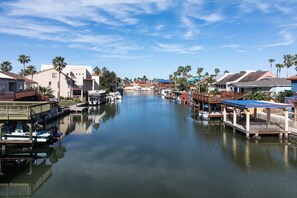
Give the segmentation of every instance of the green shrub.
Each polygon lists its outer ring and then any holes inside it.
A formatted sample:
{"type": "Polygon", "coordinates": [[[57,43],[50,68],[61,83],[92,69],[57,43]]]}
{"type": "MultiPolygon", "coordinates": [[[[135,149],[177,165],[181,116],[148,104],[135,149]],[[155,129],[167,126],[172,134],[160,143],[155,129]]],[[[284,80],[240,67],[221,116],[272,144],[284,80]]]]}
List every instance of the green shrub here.
{"type": "Polygon", "coordinates": [[[77,98],[76,97],[73,101],[77,103],[81,103],[81,100],[77,98]]]}

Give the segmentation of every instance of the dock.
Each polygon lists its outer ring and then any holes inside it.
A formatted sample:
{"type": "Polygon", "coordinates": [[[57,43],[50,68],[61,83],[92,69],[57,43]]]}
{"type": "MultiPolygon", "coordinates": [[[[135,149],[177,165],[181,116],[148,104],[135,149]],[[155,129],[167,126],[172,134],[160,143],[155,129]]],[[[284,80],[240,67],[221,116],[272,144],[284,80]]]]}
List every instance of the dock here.
{"type": "Polygon", "coordinates": [[[27,147],[31,150],[35,141],[32,137],[32,130],[33,126],[32,119],[33,117],[38,116],[44,115],[50,111],[51,109],[51,103],[49,102],[39,102],[33,101],[29,102],[23,101],[0,101],[0,146],[3,152],[4,150],[5,152],[6,147],[12,147],[10,146],[21,147],[27,147]],[[27,139],[23,140],[10,140],[2,139],[3,135],[1,131],[1,129],[2,125],[7,121],[23,121],[29,124],[29,130],[28,141],[27,139]]]}
{"type": "Polygon", "coordinates": [[[218,118],[222,118],[222,112],[221,105],[223,100],[237,100],[237,99],[242,97],[243,95],[242,93],[232,92],[222,91],[221,94],[217,95],[209,94],[197,93],[193,94],[192,101],[193,99],[193,110],[201,112],[206,112],[208,116],[209,119],[218,118]]]}
{"type": "Polygon", "coordinates": [[[227,126],[233,128],[233,131],[239,131],[245,134],[248,139],[250,135],[254,135],[255,138],[259,138],[259,135],[279,135],[280,138],[288,138],[289,130],[288,108],[292,107],[292,104],[287,104],[270,102],[253,100],[226,100],[222,101],[223,115],[223,123],[227,126]],[[283,109],[283,119],[278,121],[272,121],[271,116],[271,109],[283,109]],[[259,108],[266,110],[266,119],[262,119],[257,117],[257,112],[259,108]],[[230,112],[227,114],[227,110],[230,112]]]}
{"type": "Polygon", "coordinates": [[[73,112],[77,113],[82,112],[87,110],[89,108],[87,106],[83,106],[71,105],[70,107],[69,105],[70,112],[73,112]]]}

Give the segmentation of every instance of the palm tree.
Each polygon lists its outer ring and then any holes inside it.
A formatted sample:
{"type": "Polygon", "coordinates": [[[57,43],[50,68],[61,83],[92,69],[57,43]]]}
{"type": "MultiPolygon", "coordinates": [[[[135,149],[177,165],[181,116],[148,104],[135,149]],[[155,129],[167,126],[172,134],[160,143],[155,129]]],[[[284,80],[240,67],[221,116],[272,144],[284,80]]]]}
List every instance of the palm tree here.
{"type": "Polygon", "coordinates": [[[220,72],[220,69],[216,68],[215,69],[215,73],[217,76],[220,72]]]}
{"type": "Polygon", "coordinates": [[[12,66],[10,62],[8,61],[3,61],[1,64],[0,70],[4,72],[8,72],[12,70],[12,66]]]}
{"type": "Polygon", "coordinates": [[[145,76],[147,75],[144,75],[141,80],[144,82],[147,82],[148,80],[149,79],[145,76]]]}
{"type": "Polygon", "coordinates": [[[109,70],[105,67],[102,68],[102,73],[105,73],[109,70]]]}
{"type": "Polygon", "coordinates": [[[66,65],[68,64],[64,62],[64,58],[60,56],[55,57],[52,61],[53,67],[59,72],[58,87],[58,101],[60,101],[60,75],[64,67],[65,69],[66,65]]]}
{"type": "Polygon", "coordinates": [[[37,73],[36,67],[32,65],[28,65],[30,66],[27,66],[25,73],[29,74],[30,76],[31,74],[31,80],[33,80],[33,74],[37,73]]]}
{"type": "Polygon", "coordinates": [[[273,58],[269,59],[268,60],[270,64],[270,72],[272,72],[272,65],[275,60],[276,59],[271,59],[273,58]]]}
{"type": "Polygon", "coordinates": [[[177,75],[180,76],[184,73],[184,69],[186,69],[182,66],[179,66],[177,70],[177,75]]]}
{"type": "Polygon", "coordinates": [[[297,69],[297,54],[295,54],[293,59],[295,68],[296,71],[297,69]]]}
{"type": "Polygon", "coordinates": [[[191,66],[190,65],[186,65],[184,68],[183,75],[187,77],[187,78],[191,77],[187,74],[191,71],[191,66]]]}
{"type": "Polygon", "coordinates": [[[224,74],[229,73],[229,72],[230,71],[226,70],[225,69],[224,74]]]}
{"type": "Polygon", "coordinates": [[[19,56],[18,60],[22,65],[23,63],[23,76],[25,75],[24,71],[25,73],[25,64],[30,62],[31,60],[30,61],[30,56],[27,56],[23,54],[19,56]]]}
{"type": "Polygon", "coordinates": [[[52,88],[48,87],[45,87],[39,86],[38,89],[39,92],[45,96],[47,96],[52,97],[53,96],[53,92],[52,88]]]}
{"type": "Polygon", "coordinates": [[[178,72],[174,72],[173,75],[175,87],[176,90],[177,84],[177,80],[178,72]]]}
{"type": "Polygon", "coordinates": [[[198,67],[197,69],[198,79],[198,93],[200,93],[200,85],[201,79],[200,79],[202,75],[203,69],[202,67],[198,67]]]}
{"type": "Polygon", "coordinates": [[[289,67],[291,67],[294,63],[294,57],[292,55],[288,54],[286,55],[284,55],[283,58],[284,59],[283,63],[284,67],[286,67],[287,68],[286,73],[286,77],[288,77],[288,71],[289,67]]]}
{"type": "Polygon", "coordinates": [[[100,75],[101,73],[101,71],[99,67],[97,65],[94,69],[94,73],[97,75],[100,75]]]}
{"type": "Polygon", "coordinates": [[[209,87],[211,87],[214,82],[215,84],[216,80],[211,77],[209,77],[206,82],[207,83],[206,90],[207,94],[209,91],[209,87]]]}
{"type": "Polygon", "coordinates": [[[282,68],[285,66],[283,64],[277,64],[275,65],[277,69],[277,76],[279,79],[280,75],[281,69],[282,68]]]}

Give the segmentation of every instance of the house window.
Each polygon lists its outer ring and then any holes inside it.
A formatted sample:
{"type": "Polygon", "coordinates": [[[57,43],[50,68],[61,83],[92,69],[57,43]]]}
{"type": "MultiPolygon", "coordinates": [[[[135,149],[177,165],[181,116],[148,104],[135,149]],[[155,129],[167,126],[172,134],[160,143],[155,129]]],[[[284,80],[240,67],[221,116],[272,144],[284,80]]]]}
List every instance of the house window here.
{"type": "Polygon", "coordinates": [[[52,78],[57,78],[57,73],[52,73],[52,78]]]}
{"type": "Polygon", "coordinates": [[[49,87],[51,87],[51,81],[49,81],[49,87]]]}

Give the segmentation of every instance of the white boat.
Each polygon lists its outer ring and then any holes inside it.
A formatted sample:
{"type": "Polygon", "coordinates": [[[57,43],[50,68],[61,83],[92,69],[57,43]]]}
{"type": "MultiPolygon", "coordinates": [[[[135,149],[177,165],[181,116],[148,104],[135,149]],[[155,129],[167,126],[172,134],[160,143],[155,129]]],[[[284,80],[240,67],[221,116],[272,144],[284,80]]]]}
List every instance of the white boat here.
{"type": "Polygon", "coordinates": [[[209,113],[206,111],[199,111],[199,117],[201,117],[201,119],[206,120],[210,119],[209,118],[209,113]]]}
{"type": "MultiPolygon", "coordinates": [[[[4,124],[1,129],[3,129],[2,138],[2,140],[14,140],[18,141],[23,140],[30,140],[30,135],[29,128],[27,124],[21,121],[17,121],[15,128],[13,129],[7,124],[9,123],[4,124]]],[[[56,127],[52,127],[49,131],[33,131],[32,134],[32,140],[36,143],[53,143],[63,134],[58,132],[56,127]]]]}
{"type": "Polygon", "coordinates": [[[106,103],[106,91],[104,90],[91,90],[89,91],[88,92],[88,103],[90,106],[94,106],[99,105],[106,103]]]}
{"type": "Polygon", "coordinates": [[[121,92],[110,92],[108,96],[109,97],[110,97],[112,102],[115,101],[123,99],[122,98],[121,94],[119,93],[121,92]]]}

